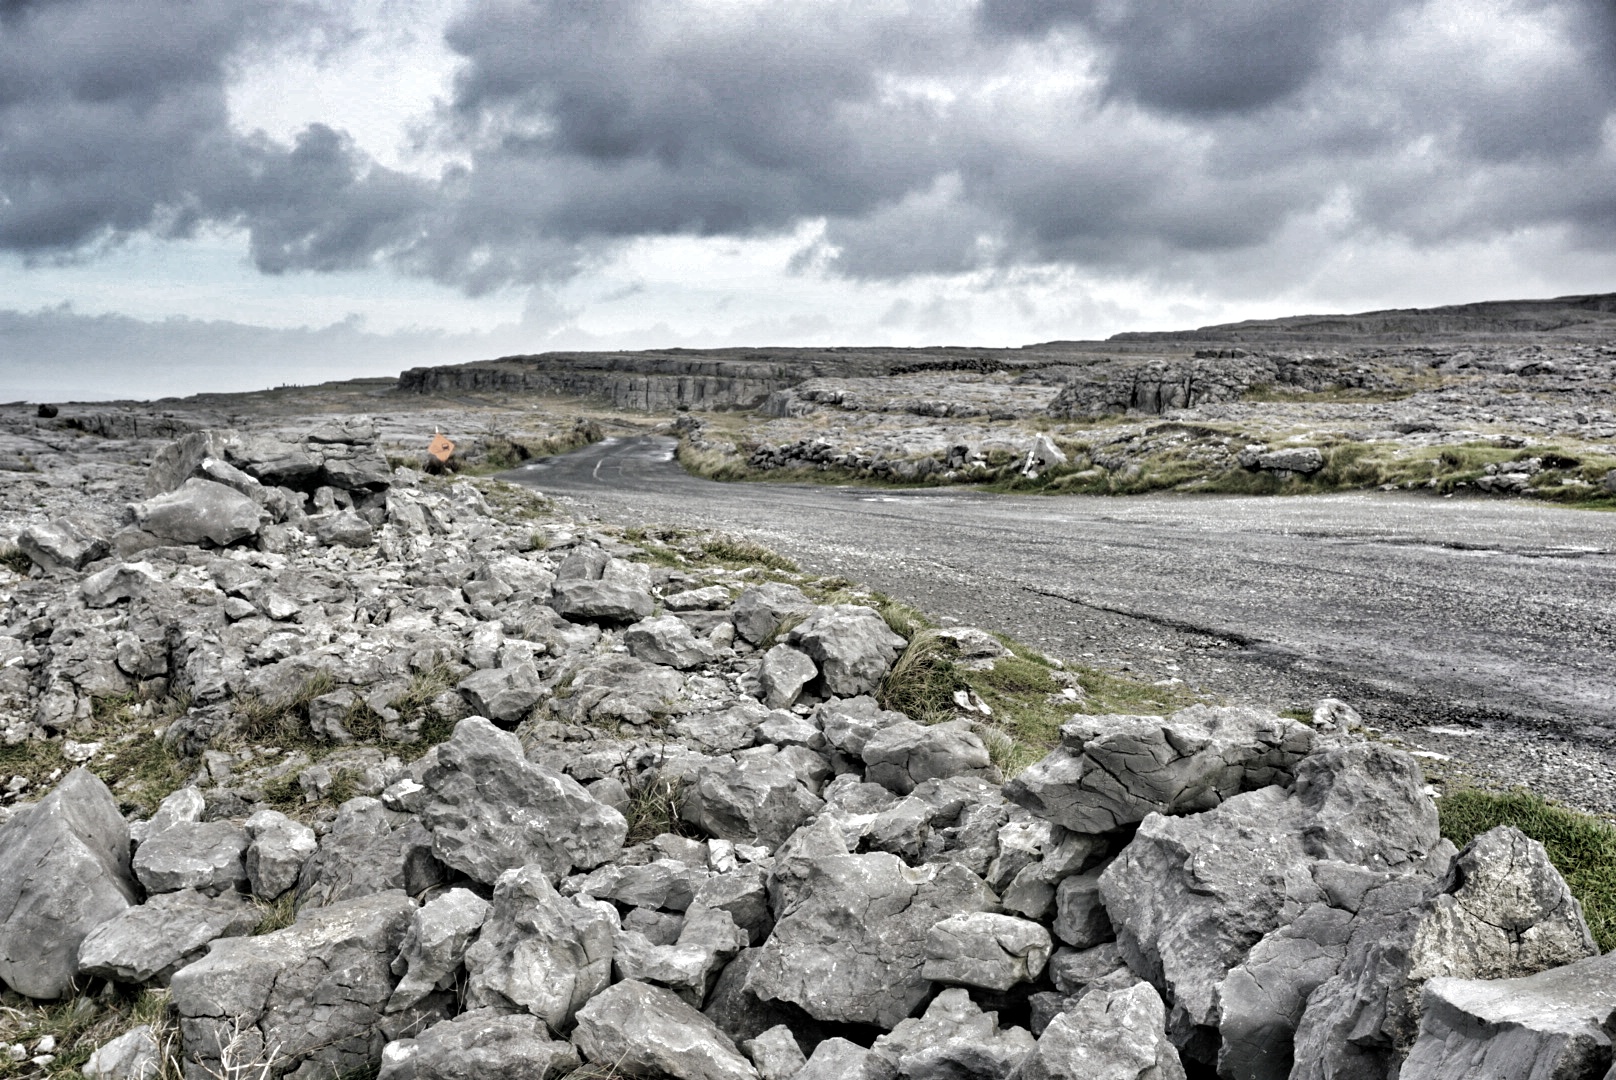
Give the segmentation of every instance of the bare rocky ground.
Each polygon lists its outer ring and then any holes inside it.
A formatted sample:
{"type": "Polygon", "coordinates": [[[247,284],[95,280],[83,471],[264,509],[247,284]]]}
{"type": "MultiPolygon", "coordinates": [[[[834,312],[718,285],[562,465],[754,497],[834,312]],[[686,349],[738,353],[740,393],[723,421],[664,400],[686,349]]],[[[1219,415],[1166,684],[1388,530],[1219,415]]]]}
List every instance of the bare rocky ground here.
{"type": "Polygon", "coordinates": [[[3,420],[28,465],[0,495],[10,550],[0,610],[6,792],[0,826],[0,1076],[408,1079],[632,1076],[681,1080],[1005,1080],[1352,1075],[1436,1080],[1485,1057],[1497,1075],[1600,1076],[1609,1066],[1612,965],[1544,847],[1508,826],[1485,831],[1461,851],[1446,839],[1416,757],[1362,736],[1350,707],[1327,700],[1303,720],[1243,706],[1174,708],[1173,694],[1039,657],[970,627],[928,628],[918,615],[844,581],[803,575],[763,549],[726,536],[590,528],[510,484],[426,475],[387,461],[383,430],[419,438],[430,418],[327,414],[191,429],[178,410],[114,438],[11,409],[3,420]]]}
{"type": "MultiPolygon", "coordinates": [[[[1328,700],[1294,717],[1240,705],[1180,707],[1191,692],[1048,659],[964,625],[940,629],[856,583],[804,574],[743,538],[590,523],[509,484],[410,469],[433,430],[458,431],[468,464],[487,470],[592,441],[628,417],[426,374],[413,397],[374,383],[129,407],[0,408],[0,983],[0,1076],[388,1078],[634,1076],[683,1080],[1015,1080],[1184,1077],[1607,1076],[1616,971],[1543,846],[1504,826],[1457,850],[1445,840],[1419,758],[1365,735],[1350,707],[1328,700]]],[[[1035,379],[956,356],[946,376],[874,359],[766,390],[766,416],[717,420],[833,428],[816,409],[912,440],[891,480],[1026,479],[1053,490],[1120,490],[1188,461],[1174,486],[1256,481],[1262,491],[1341,485],[1366,456],[1439,463],[1386,481],[1597,503],[1610,436],[1608,352],[1575,340],[1545,360],[1494,352],[1325,357],[1232,346],[1201,356],[1153,356],[1035,379]],[[937,421],[984,434],[1052,435],[998,464],[981,441],[955,464],[922,446],[937,421]]],[[[606,365],[631,402],[656,405],[683,391],[629,367],[606,365]]],[[[688,453],[722,455],[723,424],[683,418],[688,453]]],[[[816,461],[814,472],[876,467],[816,461]]]]}

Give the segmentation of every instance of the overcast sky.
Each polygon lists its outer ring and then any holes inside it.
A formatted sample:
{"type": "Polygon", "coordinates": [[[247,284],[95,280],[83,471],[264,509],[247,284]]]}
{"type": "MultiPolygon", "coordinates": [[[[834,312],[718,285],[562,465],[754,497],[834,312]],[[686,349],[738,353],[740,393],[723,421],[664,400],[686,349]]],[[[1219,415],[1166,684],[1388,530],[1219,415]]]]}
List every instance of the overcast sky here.
{"type": "Polygon", "coordinates": [[[169,394],[395,372],[408,364],[561,348],[854,343],[1008,345],[1264,316],[1616,290],[1616,18],[1609,0],[712,0],[0,0],[0,400],[169,394]]]}

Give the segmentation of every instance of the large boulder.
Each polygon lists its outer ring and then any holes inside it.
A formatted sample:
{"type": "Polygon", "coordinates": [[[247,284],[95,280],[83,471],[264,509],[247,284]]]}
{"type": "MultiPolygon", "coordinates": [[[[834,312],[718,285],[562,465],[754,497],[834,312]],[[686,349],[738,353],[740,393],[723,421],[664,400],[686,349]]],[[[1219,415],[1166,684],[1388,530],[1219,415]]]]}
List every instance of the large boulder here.
{"type": "Polygon", "coordinates": [[[805,786],[788,760],[779,754],[752,753],[737,761],[720,758],[703,763],[680,794],[679,816],[714,837],[777,847],[821,808],[824,803],[805,786]]]}
{"type": "Polygon", "coordinates": [[[1135,825],[1152,812],[1172,816],[1205,811],[1234,795],[1275,784],[1289,785],[1296,763],[1313,749],[1314,736],[1306,725],[1249,707],[1193,706],[1165,717],[1108,715],[1077,717],[1062,727],[1062,745],[1007,784],[1005,794],[1042,818],[1079,833],[1105,833],[1135,825]]]}
{"type": "Polygon", "coordinates": [[[200,544],[205,541],[221,547],[257,534],[260,527],[260,508],[256,502],[227,486],[210,480],[193,478],[185,481],[177,490],[145,500],[133,506],[136,524],[145,531],[163,539],[183,544],[200,544]]]}
{"type": "Polygon", "coordinates": [[[133,859],[133,872],[147,892],[156,894],[196,888],[212,895],[232,891],[246,892],[249,886],[244,861],[248,840],[245,831],[226,821],[180,822],[149,836],[139,847],[133,859]]]}
{"type": "Polygon", "coordinates": [[[915,868],[890,853],[837,854],[820,846],[781,855],[770,887],[777,919],[774,931],[758,951],[746,987],[763,999],[795,1002],[818,1020],[873,1024],[889,1029],[909,1015],[930,990],[931,982],[923,973],[928,935],[936,924],[956,914],[995,909],[997,900],[979,877],[955,864],[936,864],[915,868]]]}
{"type": "Polygon", "coordinates": [[[203,430],[190,433],[158,450],[147,472],[144,484],[144,496],[153,497],[174,491],[188,479],[198,476],[205,461],[223,459],[226,455],[225,444],[234,433],[226,431],[203,430]]]}
{"type": "Polygon", "coordinates": [[[555,581],[550,606],[568,620],[613,623],[632,623],[650,617],[656,605],[648,590],[621,582],[604,580],[572,579],[555,581]]]}
{"type": "Polygon", "coordinates": [[[476,1009],[436,1024],[411,1037],[386,1044],[377,1080],[544,1080],[571,1072],[581,1062],[571,1043],[552,1040],[543,1021],[526,1014],[504,1015],[493,1009],[476,1009]]]}
{"type": "Polygon", "coordinates": [[[133,985],[153,981],[162,986],[175,970],[201,957],[214,939],[248,934],[262,918],[258,909],[234,893],[212,898],[195,890],[152,895],[145,904],[132,908],[95,928],[82,942],[79,949],[79,969],[83,973],[133,985]]]}
{"type": "Polygon", "coordinates": [[[506,871],[536,863],[553,882],[577,868],[589,869],[613,858],[623,847],[628,824],[620,812],[596,800],[572,777],[526,760],[519,740],[482,717],[469,717],[458,722],[453,737],[435,749],[435,760],[423,771],[424,803],[420,816],[433,835],[433,851],[442,862],[490,886],[506,871]]]}
{"type": "Polygon", "coordinates": [[[1613,1062],[1611,1017],[1616,1014],[1616,955],[1604,955],[1520,978],[1496,980],[1433,978],[1424,985],[1420,1032],[1399,1073],[1400,1080],[1514,1080],[1518,1078],[1553,1078],[1557,1080],[1602,1080],[1613,1062]]]}
{"type": "Polygon", "coordinates": [[[81,569],[88,564],[107,555],[111,547],[93,523],[82,517],[69,516],[27,526],[17,537],[18,547],[37,565],[48,572],[81,569]]]}
{"type": "Polygon", "coordinates": [[[757,1071],[712,1022],[668,990],[633,981],[619,982],[596,996],[578,1014],[573,1041],[589,1062],[637,1077],[670,1077],[676,1080],[758,1080],[757,1071]]]}
{"type": "Polygon", "coordinates": [[[962,988],[945,989],[934,998],[922,1016],[904,1019],[889,1032],[876,1038],[858,1070],[849,1074],[868,1080],[1009,1080],[1035,1046],[1030,1032],[1020,1027],[999,1028],[997,1014],[980,1009],[962,988]]]}
{"type": "Polygon", "coordinates": [[[617,916],[609,904],[585,897],[563,898],[555,889],[540,866],[530,865],[504,872],[495,883],[492,906],[477,940],[466,953],[467,1001],[471,1007],[493,1006],[523,1009],[543,1019],[554,1032],[568,1027],[578,1009],[610,983],[614,942],[618,932],[617,916]]]}
{"type": "Polygon", "coordinates": [[[249,839],[245,857],[245,868],[253,895],[265,900],[274,900],[296,885],[303,866],[319,847],[313,829],[277,811],[267,809],[253,813],[243,825],[249,839]]]}
{"type": "Polygon", "coordinates": [[[1386,1076],[1396,1069],[1419,1032],[1422,988],[1430,978],[1516,979],[1597,954],[1580,908],[1541,846],[1511,827],[1499,827],[1477,838],[1454,859],[1450,871],[1412,904],[1376,904],[1376,910],[1356,919],[1337,972],[1312,991],[1295,1033],[1295,1080],[1320,1080],[1351,1075],[1386,1076]]]}
{"type": "Polygon", "coordinates": [[[865,745],[861,755],[866,765],[865,777],[868,782],[879,784],[900,795],[907,794],[924,781],[959,776],[974,776],[996,784],[1002,780],[982,739],[973,732],[969,721],[959,720],[927,726],[910,720],[891,725],[876,733],[865,745]]]}
{"type": "Polygon", "coordinates": [[[490,909],[490,903],[468,889],[453,888],[429,901],[416,911],[397,955],[391,965],[392,973],[401,977],[386,1006],[386,1012],[397,1012],[417,1005],[435,991],[451,989],[471,943],[486,920],[490,909]]]}
{"type": "Polygon", "coordinates": [[[807,617],[816,605],[799,589],[788,584],[770,582],[743,590],[731,608],[731,615],[737,637],[752,645],[761,645],[776,635],[787,622],[800,620],[807,617]]]}
{"type": "Polygon", "coordinates": [[[927,979],[1005,991],[1015,984],[1035,982],[1042,973],[1053,950],[1050,932],[1038,923],[1008,915],[986,912],[970,912],[951,916],[933,925],[927,935],[925,950],[926,958],[921,974],[927,979]]]}
{"type": "Polygon", "coordinates": [[[717,651],[712,644],[695,636],[685,622],[676,616],[665,615],[659,617],[644,619],[628,627],[623,636],[623,642],[631,656],[646,662],[686,670],[698,667],[715,659],[717,651]]]}
{"type": "Polygon", "coordinates": [[[904,639],[890,628],[880,614],[872,609],[856,605],[817,606],[810,615],[789,633],[789,642],[808,655],[818,666],[825,693],[830,696],[849,697],[874,693],[906,643],[904,639]]]}
{"type": "Polygon", "coordinates": [[[0,827],[0,980],[26,998],[55,999],[69,993],[78,970],[78,951],[85,937],[100,925],[130,909],[139,893],[130,868],[130,832],[113,796],[99,778],[82,768],[71,771],[41,803],[15,814],[0,827]]]}
{"type": "Polygon", "coordinates": [[[1097,990],[1081,997],[1073,1007],[1056,1015],[1037,1040],[1037,1045],[1019,1070],[1016,1080],[1184,1080],[1185,1070],[1164,1031],[1165,1013],[1161,999],[1150,985],[1141,982],[1124,990],[1097,990]]]}
{"type": "Polygon", "coordinates": [[[1294,793],[1273,786],[1231,797],[1210,811],[1187,817],[1146,816],[1131,844],[1100,876],[1101,895],[1129,966],[1152,981],[1172,1005],[1168,1032],[1191,1056],[1210,1061],[1216,1052],[1220,984],[1261,938],[1279,926],[1303,889],[1302,898],[1323,899],[1309,868],[1316,861],[1328,860],[1399,872],[1417,865],[1439,842],[1437,816],[1412,757],[1377,744],[1360,744],[1311,756],[1297,766],[1294,793]]]}
{"type": "Polygon", "coordinates": [[[300,908],[322,906],[391,890],[401,890],[414,897],[442,881],[446,875],[444,867],[434,855],[434,838],[414,815],[390,809],[377,799],[361,795],[342,804],[315,854],[304,863],[299,876],[297,901],[300,908]]]}
{"type": "Polygon", "coordinates": [[[377,1067],[384,1044],[442,1014],[427,1010],[386,1014],[383,1010],[397,982],[388,967],[413,917],[415,906],[403,892],[393,891],[304,911],[291,927],[261,936],[226,938],[215,942],[207,956],[177,971],[170,982],[171,1000],[178,1013],[187,1076],[226,1076],[226,1060],[267,1062],[263,1076],[330,1076],[377,1067]]]}

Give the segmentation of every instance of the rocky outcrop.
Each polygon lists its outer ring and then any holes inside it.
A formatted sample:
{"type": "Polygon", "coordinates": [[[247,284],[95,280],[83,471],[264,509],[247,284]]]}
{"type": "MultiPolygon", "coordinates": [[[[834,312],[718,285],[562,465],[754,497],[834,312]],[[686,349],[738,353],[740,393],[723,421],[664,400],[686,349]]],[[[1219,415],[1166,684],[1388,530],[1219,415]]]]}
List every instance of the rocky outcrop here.
{"type": "Polygon", "coordinates": [[[84,939],[97,928],[128,911],[137,901],[138,889],[130,869],[128,827],[106,785],[85,769],[71,771],[44,800],[0,825],[0,981],[26,998],[55,999],[68,993],[79,970],[78,952],[84,939]]]}

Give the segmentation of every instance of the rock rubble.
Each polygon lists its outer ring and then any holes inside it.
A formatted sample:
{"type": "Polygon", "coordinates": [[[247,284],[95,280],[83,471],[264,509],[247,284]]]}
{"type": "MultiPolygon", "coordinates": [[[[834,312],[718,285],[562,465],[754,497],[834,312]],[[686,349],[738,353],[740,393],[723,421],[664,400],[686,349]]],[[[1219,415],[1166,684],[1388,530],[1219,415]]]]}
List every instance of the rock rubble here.
{"type": "MultiPolygon", "coordinates": [[[[0,982],[26,997],[57,1000],[94,981],[169,988],[188,1078],[249,1068],[305,1080],[370,1069],[389,1079],[558,1076],[580,1067],[675,1080],[1033,1080],[1099,1077],[1456,1077],[1479,1061],[1488,1075],[1594,1075],[1611,1064],[1603,965],[1575,900],[1538,845],[1510,829],[1490,831],[1459,852],[1444,843],[1415,758],[1342,731],[1243,708],[1190,707],[1165,717],[1074,715],[1046,757],[1004,784],[974,705],[930,726],[881,705],[884,680],[908,643],[869,605],[815,602],[803,589],[750,572],[652,567],[622,540],[564,520],[505,525],[477,487],[385,470],[364,421],[328,421],[293,442],[249,432],[196,431],[158,453],[149,473],[108,471],[126,515],[74,499],[24,547],[37,568],[0,602],[6,742],[83,763],[48,784],[10,782],[0,827],[0,982]],[[118,759],[145,751],[175,764],[167,792],[118,759]],[[97,718],[114,697],[134,730],[113,736],[97,718]],[[240,497],[255,509],[247,532],[228,524],[240,497]],[[263,926],[255,897],[292,920],[263,926]]],[[[100,1048],[93,1076],[154,1055],[150,1031],[100,1048]]]]}

